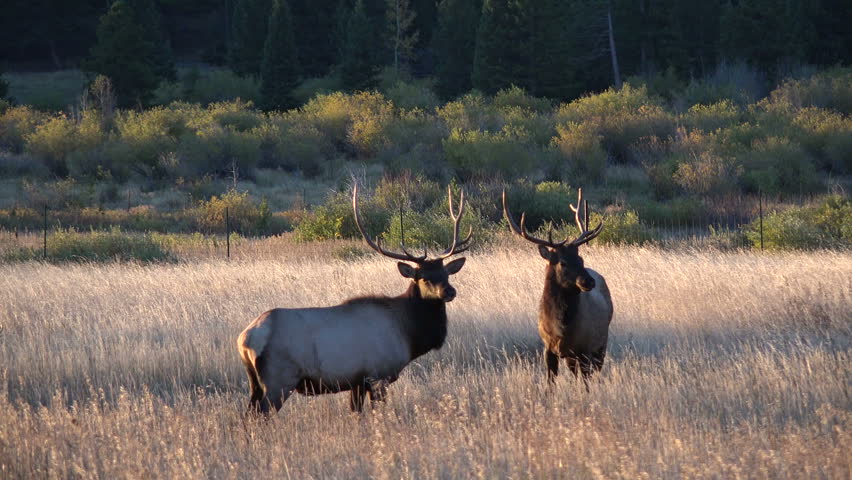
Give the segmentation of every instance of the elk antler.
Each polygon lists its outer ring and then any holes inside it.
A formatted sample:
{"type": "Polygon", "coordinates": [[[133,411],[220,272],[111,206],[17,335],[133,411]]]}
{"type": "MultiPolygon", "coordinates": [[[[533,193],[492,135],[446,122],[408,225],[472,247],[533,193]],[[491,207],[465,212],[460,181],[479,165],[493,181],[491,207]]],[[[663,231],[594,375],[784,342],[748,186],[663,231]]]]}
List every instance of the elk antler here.
{"type": "Polygon", "coordinates": [[[426,255],[420,256],[415,256],[406,251],[404,244],[400,244],[404,253],[398,253],[386,250],[382,248],[380,239],[376,243],[371,239],[361,224],[359,217],[357,202],[357,182],[355,182],[353,189],[353,207],[355,223],[360,232],[368,245],[376,251],[385,256],[399,260],[408,261],[420,264],[426,260],[426,255]]]}
{"type": "Polygon", "coordinates": [[[588,242],[595,238],[601,233],[603,225],[603,220],[601,220],[598,226],[594,229],[590,231],[587,229],[589,220],[588,201],[583,199],[582,188],[578,188],[578,208],[571,204],[570,207],[575,214],[575,220],[580,232],[578,237],[571,241],[571,245],[579,246],[588,242]],[[583,220],[581,220],[580,211],[581,209],[583,212],[583,220]]]}
{"type": "Polygon", "coordinates": [[[452,191],[450,186],[448,186],[448,205],[450,215],[454,222],[452,244],[443,252],[436,257],[436,259],[445,259],[455,254],[462,253],[470,247],[470,242],[472,238],[472,225],[466,238],[459,243],[458,238],[461,219],[463,215],[465,206],[465,200],[464,191],[461,189],[458,215],[453,212],[453,204],[452,191]]]}
{"type": "MultiPolygon", "coordinates": [[[[466,238],[460,242],[458,240],[461,219],[464,212],[465,204],[465,199],[463,189],[460,196],[460,202],[458,214],[453,211],[452,190],[448,186],[448,200],[450,215],[454,222],[453,237],[452,244],[443,252],[432,260],[443,260],[455,254],[462,253],[470,247],[470,242],[472,238],[472,226],[466,238]]],[[[408,261],[420,264],[427,261],[428,253],[424,251],[424,255],[420,256],[414,256],[407,251],[403,242],[400,246],[403,253],[388,251],[382,248],[380,239],[375,242],[368,236],[360,221],[357,203],[357,181],[353,189],[353,205],[354,217],[356,225],[368,245],[375,250],[385,256],[399,260],[408,261]]]]}
{"type": "Polygon", "coordinates": [[[520,226],[517,225],[509,211],[506,192],[504,187],[502,194],[502,199],[504,214],[509,224],[511,230],[516,234],[527,240],[536,244],[554,248],[564,245],[568,240],[568,238],[561,242],[553,242],[552,237],[552,230],[548,233],[549,239],[545,240],[534,237],[528,233],[525,227],[525,212],[522,212],[520,226]]]}

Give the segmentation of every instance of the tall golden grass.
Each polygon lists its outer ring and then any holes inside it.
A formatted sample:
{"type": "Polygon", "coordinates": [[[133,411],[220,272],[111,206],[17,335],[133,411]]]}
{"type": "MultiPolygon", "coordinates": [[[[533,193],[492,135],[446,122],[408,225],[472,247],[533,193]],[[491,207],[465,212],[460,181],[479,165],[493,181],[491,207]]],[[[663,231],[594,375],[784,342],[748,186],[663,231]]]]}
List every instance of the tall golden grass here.
{"type": "Polygon", "coordinates": [[[835,252],[781,253],[670,251],[648,248],[585,248],[586,263],[608,278],[615,306],[607,364],[588,392],[567,373],[548,395],[535,322],[544,264],[530,245],[510,245],[470,256],[466,267],[452,280],[460,295],[449,307],[450,331],[445,347],[414,362],[390,389],[389,403],[359,416],[348,413],[347,396],[292,397],[270,422],[243,421],[241,414],[247,403],[247,383],[235,349],[235,336],[255,316],[268,308],[330,305],[366,292],[397,294],[406,287],[391,260],[372,256],[351,262],[311,256],[199,261],[160,265],[19,263],[0,265],[0,473],[1,478],[661,478],[849,478],[852,473],[850,379],[852,344],[852,254],[835,252]]]}

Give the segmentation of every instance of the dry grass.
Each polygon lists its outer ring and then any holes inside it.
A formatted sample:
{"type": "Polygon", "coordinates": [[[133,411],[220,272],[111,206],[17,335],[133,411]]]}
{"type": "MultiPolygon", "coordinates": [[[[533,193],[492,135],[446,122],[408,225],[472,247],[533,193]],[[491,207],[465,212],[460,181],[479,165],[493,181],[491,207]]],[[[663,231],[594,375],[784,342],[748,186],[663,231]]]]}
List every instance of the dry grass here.
{"type": "Polygon", "coordinates": [[[447,344],[409,366],[402,379],[391,387],[388,405],[359,417],[348,413],[347,396],[293,397],[269,424],[243,423],[240,415],[247,401],[247,387],[233,340],[251,317],[273,306],[331,305],[362,292],[400,293],[405,285],[390,260],[371,257],[352,263],[318,258],[222,261],[212,259],[165,265],[50,265],[34,263],[0,265],[0,359],[5,377],[0,383],[0,477],[7,478],[312,478],[833,478],[850,479],[850,356],[852,340],[852,259],[848,253],[705,253],[636,248],[586,249],[586,261],[608,278],[616,305],[608,361],[588,395],[577,381],[563,375],[551,396],[545,394],[534,318],[544,269],[533,248],[510,246],[472,256],[454,282],[460,297],[449,306],[451,326],[447,344]]]}

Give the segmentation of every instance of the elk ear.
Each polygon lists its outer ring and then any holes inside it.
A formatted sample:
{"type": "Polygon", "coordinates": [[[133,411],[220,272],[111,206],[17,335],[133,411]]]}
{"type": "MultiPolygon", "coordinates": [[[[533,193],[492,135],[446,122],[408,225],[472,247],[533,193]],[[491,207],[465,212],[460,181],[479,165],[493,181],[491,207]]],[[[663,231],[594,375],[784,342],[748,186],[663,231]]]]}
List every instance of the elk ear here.
{"type": "Polygon", "coordinates": [[[408,264],[403,262],[398,262],[398,267],[399,271],[403,277],[408,278],[414,278],[416,273],[416,268],[415,268],[408,264]]]}
{"type": "Polygon", "coordinates": [[[466,260],[465,256],[452,261],[445,266],[446,272],[447,270],[448,275],[452,275],[460,271],[466,260]]]}
{"type": "Polygon", "coordinates": [[[539,245],[538,249],[540,254],[543,258],[549,262],[552,262],[552,252],[550,248],[544,245],[539,245]]]}

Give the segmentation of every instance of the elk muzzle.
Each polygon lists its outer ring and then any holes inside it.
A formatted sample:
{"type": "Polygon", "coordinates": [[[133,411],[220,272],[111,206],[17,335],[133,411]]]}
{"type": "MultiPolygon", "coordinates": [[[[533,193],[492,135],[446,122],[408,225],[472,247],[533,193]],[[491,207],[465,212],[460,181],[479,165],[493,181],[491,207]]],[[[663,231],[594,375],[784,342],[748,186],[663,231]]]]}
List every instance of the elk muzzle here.
{"type": "Polygon", "coordinates": [[[443,289],[442,293],[441,298],[444,302],[451,302],[456,296],[456,289],[451,286],[447,286],[443,289]]]}

